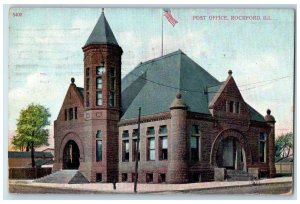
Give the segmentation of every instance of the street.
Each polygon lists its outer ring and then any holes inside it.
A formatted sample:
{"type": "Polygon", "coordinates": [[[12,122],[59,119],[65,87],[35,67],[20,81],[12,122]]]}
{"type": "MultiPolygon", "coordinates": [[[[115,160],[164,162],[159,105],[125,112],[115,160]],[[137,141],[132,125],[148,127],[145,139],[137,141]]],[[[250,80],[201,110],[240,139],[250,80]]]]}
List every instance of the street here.
{"type": "MultiPolygon", "coordinates": [[[[288,182],[286,183],[281,183],[267,184],[247,186],[236,186],[230,187],[230,186],[222,188],[201,189],[185,190],[164,191],[156,192],[140,192],[138,193],[153,194],[202,194],[200,195],[209,194],[267,194],[286,194],[290,192],[292,188],[292,182],[288,182]]],[[[115,191],[117,192],[110,191],[112,192],[90,190],[78,189],[62,189],[49,187],[31,186],[21,185],[9,184],[9,193],[20,193],[41,194],[45,193],[62,194],[94,194],[117,193],[131,193],[129,192],[125,192],[115,191]]]]}

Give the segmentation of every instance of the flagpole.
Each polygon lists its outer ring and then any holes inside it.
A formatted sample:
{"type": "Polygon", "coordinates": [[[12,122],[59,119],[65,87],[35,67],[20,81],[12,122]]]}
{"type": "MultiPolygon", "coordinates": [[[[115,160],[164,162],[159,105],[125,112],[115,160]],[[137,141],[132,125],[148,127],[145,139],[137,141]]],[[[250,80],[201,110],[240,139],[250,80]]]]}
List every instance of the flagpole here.
{"type": "Polygon", "coordinates": [[[161,47],[161,56],[163,56],[163,14],[164,10],[162,8],[163,13],[162,11],[162,34],[161,47]]]}

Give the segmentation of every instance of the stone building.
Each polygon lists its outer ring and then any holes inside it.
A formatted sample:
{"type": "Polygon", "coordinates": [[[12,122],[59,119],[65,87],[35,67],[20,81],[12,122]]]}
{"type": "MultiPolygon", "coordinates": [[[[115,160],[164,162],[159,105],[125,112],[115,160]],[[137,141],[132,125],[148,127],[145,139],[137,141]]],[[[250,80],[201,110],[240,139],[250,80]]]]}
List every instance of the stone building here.
{"type": "Polygon", "coordinates": [[[180,50],[139,64],[121,80],[121,57],[123,50],[118,44],[103,12],[83,48],[84,56],[84,88],[77,87],[73,78],[67,92],[57,119],[54,124],[55,154],[54,170],[71,169],[78,169],[91,182],[111,182],[115,180],[121,182],[132,182],[135,177],[135,160],[139,158],[138,182],[161,183],[182,183],[226,179],[226,171],[247,172],[257,176],[264,175],[271,177],[275,176],[274,155],[275,120],[270,111],[264,117],[245,102],[234,80],[232,71],[228,71],[225,81],[220,82],[180,50]],[[141,121],[139,151],[136,154],[138,127],[138,110],[141,106],[141,121]]]}

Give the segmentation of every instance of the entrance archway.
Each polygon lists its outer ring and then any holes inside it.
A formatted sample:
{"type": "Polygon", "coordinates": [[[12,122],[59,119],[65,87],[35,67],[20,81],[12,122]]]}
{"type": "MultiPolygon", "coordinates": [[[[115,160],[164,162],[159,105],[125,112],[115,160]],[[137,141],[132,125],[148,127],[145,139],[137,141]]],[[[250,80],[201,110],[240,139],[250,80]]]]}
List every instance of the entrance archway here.
{"type": "Polygon", "coordinates": [[[211,153],[210,158],[210,163],[212,167],[219,167],[233,169],[237,169],[247,171],[248,166],[252,164],[252,157],[250,147],[246,137],[242,133],[235,129],[227,129],[220,132],[215,139],[212,145],[211,153]],[[238,154],[236,150],[238,150],[238,154]]]}
{"type": "Polygon", "coordinates": [[[242,170],[246,171],[246,162],[245,153],[244,149],[240,143],[237,138],[229,136],[221,140],[218,147],[216,157],[216,163],[219,168],[233,169],[236,170],[242,170]]]}
{"type": "Polygon", "coordinates": [[[78,146],[75,141],[71,140],[69,140],[66,144],[63,151],[63,169],[78,169],[80,164],[79,157],[80,159],[80,152],[78,146]]]}

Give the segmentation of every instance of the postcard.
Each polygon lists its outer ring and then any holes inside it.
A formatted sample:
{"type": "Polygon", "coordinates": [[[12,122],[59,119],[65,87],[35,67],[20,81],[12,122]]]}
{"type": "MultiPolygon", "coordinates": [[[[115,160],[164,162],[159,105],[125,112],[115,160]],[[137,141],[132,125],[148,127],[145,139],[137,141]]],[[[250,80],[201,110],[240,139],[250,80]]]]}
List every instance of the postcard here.
{"type": "Polygon", "coordinates": [[[8,100],[9,104],[8,167],[9,193],[98,194],[125,193],[136,194],[192,194],[196,195],[213,194],[260,194],[293,195],[294,107],[295,23],[295,10],[286,8],[256,8],[181,8],[177,6],[168,8],[122,8],[102,7],[84,8],[11,7],[9,11],[9,46],[8,81],[9,85],[8,100]]]}

